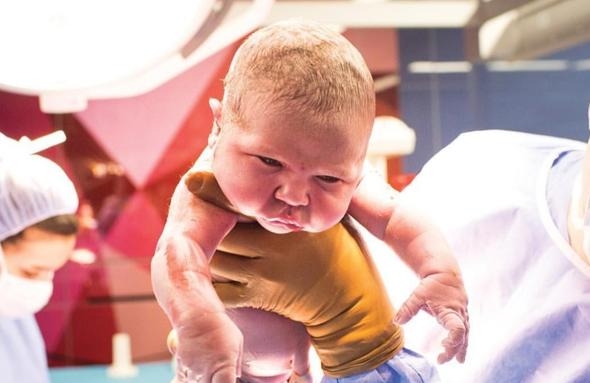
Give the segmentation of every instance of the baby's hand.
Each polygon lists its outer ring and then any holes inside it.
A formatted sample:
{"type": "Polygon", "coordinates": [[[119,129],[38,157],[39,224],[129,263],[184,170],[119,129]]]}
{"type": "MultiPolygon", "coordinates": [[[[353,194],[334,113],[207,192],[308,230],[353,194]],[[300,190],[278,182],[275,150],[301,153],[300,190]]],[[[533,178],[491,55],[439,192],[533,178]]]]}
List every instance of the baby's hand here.
{"type": "Polygon", "coordinates": [[[438,363],[444,363],[453,359],[463,363],[465,359],[468,344],[469,320],[467,309],[467,297],[460,274],[452,272],[441,272],[428,275],[421,280],[418,286],[400,308],[395,319],[402,324],[408,321],[422,309],[434,316],[443,327],[449,331],[447,336],[442,343],[444,350],[438,357],[438,363]]]}
{"type": "Polygon", "coordinates": [[[237,327],[225,313],[209,313],[202,316],[195,327],[177,329],[168,336],[167,343],[170,350],[176,357],[177,364],[175,382],[180,383],[200,382],[207,383],[220,383],[235,382],[240,373],[243,338],[242,334],[237,327]]]}

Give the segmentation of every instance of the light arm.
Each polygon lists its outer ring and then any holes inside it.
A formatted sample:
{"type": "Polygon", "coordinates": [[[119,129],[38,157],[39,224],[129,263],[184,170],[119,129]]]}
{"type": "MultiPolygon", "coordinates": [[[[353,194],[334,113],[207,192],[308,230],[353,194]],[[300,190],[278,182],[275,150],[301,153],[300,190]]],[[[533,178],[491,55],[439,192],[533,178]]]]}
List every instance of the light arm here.
{"type": "Polygon", "coordinates": [[[177,356],[178,360],[177,377],[181,379],[206,377],[205,381],[220,382],[235,381],[241,363],[242,335],[237,327],[225,312],[224,307],[214,290],[209,269],[209,260],[221,240],[235,224],[236,218],[233,214],[205,203],[192,195],[185,186],[183,179],[177,186],[173,195],[167,220],[152,260],[152,284],[157,299],[178,334],[178,345],[177,356]]]}
{"type": "Polygon", "coordinates": [[[461,362],[464,361],[467,345],[469,327],[467,309],[467,297],[463,284],[459,267],[443,234],[430,220],[415,207],[402,203],[398,197],[399,193],[389,186],[377,172],[367,171],[356,191],[348,211],[357,221],[368,229],[371,233],[391,247],[395,252],[421,279],[420,284],[399,309],[396,319],[402,323],[406,322],[422,309],[434,316],[450,333],[443,343],[446,351],[439,355],[439,362],[443,363],[455,357],[461,362]]]}

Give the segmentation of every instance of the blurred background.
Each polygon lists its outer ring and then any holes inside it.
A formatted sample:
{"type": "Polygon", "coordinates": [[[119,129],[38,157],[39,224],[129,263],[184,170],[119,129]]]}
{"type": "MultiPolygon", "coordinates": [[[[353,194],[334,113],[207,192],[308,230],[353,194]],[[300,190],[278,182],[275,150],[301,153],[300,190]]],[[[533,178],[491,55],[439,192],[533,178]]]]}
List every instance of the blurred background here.
{"type": "Polygon", "coordinates": [[[222,79],[241,39],[258,26],[289,17],[307,17],[334,25],[362,52],[374,76],[377,98],[377,116],[397,117],[412,132],[410,148],[380,152],[390,184],[401,190],[433,154],[462,132],[479,129],[508,129],[588,140],[587,108],[590,101],[590,9],[587,0],[450,0],[204,1],[129,1],[130,5],[105,1],[83,10],[71,1],[0,1],[0,131],[12,137],[38,137],[56,130],[64,130],[68,141],[43,153],[63,166],[75,182],[81,199],[82,229],[76,248],[90,250],[97,258],[89,265],[69,264],[57,273],[52,301],[37,317],[47,345],[50,367],[111,363],[111,338],[117,331],[130,334],[134,362],[146,362],[170,359],[164,340],[171,327],[152,295],[149,263],[165,219],[172,189],[205,145],[212,122],[207,99],[222,96],[222,79]],[[172,28],[165,21],[177,26],[175,36],[164,36],[172,28]]]}

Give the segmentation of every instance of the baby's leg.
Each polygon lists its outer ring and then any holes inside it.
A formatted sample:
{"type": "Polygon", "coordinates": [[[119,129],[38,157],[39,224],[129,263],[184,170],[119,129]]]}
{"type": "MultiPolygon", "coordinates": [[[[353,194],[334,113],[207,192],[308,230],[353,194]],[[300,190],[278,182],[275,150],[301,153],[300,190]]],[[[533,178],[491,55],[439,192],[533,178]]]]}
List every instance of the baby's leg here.
{"type": "Polygon", "coordinates": [[[244,337],[244,348],[241,381],[251,383],[285,383],[294,372],[301,376],[309,372],[309,338],[302,324],[294,322],[282,316],[267,311],[245,308],[228,310],[229,315],[240,329],[244,337]]]}

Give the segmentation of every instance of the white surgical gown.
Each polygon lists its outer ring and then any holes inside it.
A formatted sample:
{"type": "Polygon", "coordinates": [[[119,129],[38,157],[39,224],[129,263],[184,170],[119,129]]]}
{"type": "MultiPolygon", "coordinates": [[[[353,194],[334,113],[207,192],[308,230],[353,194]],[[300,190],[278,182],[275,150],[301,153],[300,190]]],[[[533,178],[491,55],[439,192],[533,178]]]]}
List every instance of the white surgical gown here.
{"type": "MultiPolygon", "coordinates": [[[[569,246],[564,226],[571,186],[581,162],[586,143],[564,139],[506,131],[478,131],[464,133],[430,160],[416,178],[402,193],[401,198],[414,202],[438,224],[448,239],[461,266],[468,295],[471,327],[467,360],[463,365],[454,361],[438,367],[444,382],[456,383],[590,382],[590,267],[579,258],[569,246]],[[557,159],[563,157],[571,159],[557,171],[551,172],[557,159]]],[[[421,314],[405,326],[408,347],[427,354],[432,360],[440,350],[440,341],[445,333],[431,317],[421,314]]]]}
{"type": "Polygon", "coordinates": [[[32,315],[26,317],[15,319],[0,317],[0,383],[49,383],[49,378],[44,343],[40,332],[34,317],[32,315]]]}

